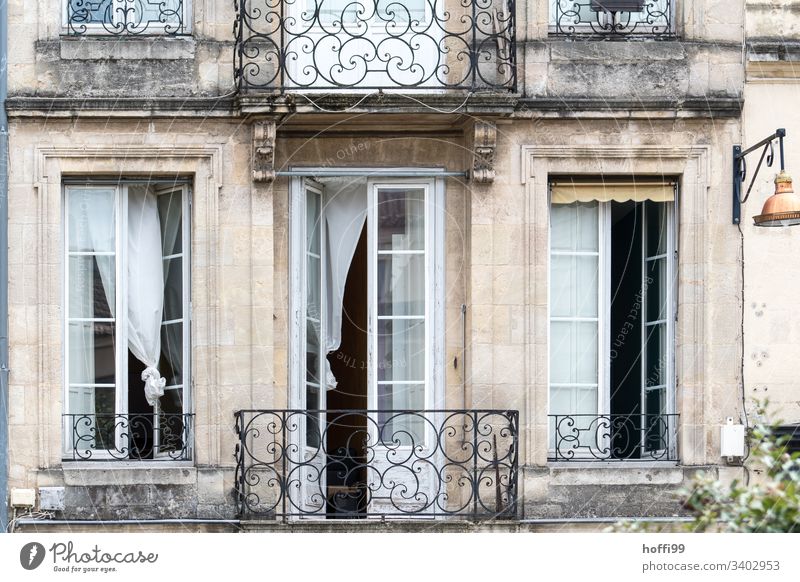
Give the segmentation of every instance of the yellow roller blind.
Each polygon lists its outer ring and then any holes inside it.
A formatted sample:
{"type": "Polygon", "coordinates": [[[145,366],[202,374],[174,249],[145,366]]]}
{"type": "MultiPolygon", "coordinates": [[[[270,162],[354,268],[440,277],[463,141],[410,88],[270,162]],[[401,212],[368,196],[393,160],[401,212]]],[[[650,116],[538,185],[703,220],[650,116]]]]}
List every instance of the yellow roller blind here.
{"type": "Polygon", "coordinates": [[[551,204],[569,204],[575,202],[589,202],[593,201],[606,202],[625,202],[629,201],[640,202],[647,200],[657,202],[669,202],[674,200],[675,184],[666,182],[607,182],[599,183],[568,182],[564,181],[551,183],[551,204]]]}

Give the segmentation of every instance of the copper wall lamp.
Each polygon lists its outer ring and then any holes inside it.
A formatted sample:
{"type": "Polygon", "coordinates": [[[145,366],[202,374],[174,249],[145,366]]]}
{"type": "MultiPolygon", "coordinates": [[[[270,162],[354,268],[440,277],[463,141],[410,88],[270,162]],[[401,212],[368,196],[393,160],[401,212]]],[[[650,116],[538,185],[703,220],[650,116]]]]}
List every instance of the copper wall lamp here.
{"type": "Polygon", "coordinates": [[[756,179],[764,161],[768,167],[772,166],[774,159],[773,141],[779,140],[780,172],[775,179],[775,193],[767,199],[763,207],[761,214],[754,217],[754,225],[762,227],[771,227],[792,226],[800,224],[800,196],[794,193],[792,187],[792,179],[785,171],[785,163],[783,141],[786,134],[786,129],[777,129],[775,133],[746,150],[742,151],[741,146],[733,146],[734,161],[733,166],[733,209],[732,214],[733,224],[741,224],[741,205],[747,201],[756,179]],[[742,197],[742,186],[747,174],[745,156],[763,147],[763,149],[757,166],[744,197],[742,197]]]}

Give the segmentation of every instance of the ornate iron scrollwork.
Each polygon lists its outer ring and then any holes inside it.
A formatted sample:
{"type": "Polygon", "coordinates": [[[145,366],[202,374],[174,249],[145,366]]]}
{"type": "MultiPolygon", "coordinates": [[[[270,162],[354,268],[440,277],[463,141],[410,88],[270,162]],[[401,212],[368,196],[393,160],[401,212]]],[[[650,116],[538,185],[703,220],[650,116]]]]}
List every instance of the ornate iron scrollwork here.
{"type": "Polygon", "coordinates": [[[270,0],[236,0],[235,43],[235,77],[241,89],[303,90],[308,89],[453,89],[513,91],[516,86],[515,0],[270,0]]]}
{"type": "Polygon", "coordinates": [[[66,8],[66,22],[67,34],[76,36],[97,34],[106,35],[179,35],[188,33],[188,21],[185,12],[186,4],[185,0],[68,0],[66,8]]]}
{"type": "Polygon", "coordinates": [[[474,518],[512,518],[516,515],[517,501],[519,417],[517,411],[486,410],[395,411],[377,410],[251,410],[236,412],[237,448],[236,492],[240,515],[247,518],[309,515],[334,518],[433,516],[458,516],[474,518]]]}
{"type": "Polygon", "coordinates": [[[67,438],[68,449],[67,458],[78,461],[103,461],[162,460],[166,461],[191,460],[192,435],[194,414],[157,413],[125,414],[63,414],[68,429],[67,438]]]}
{"type": "Polygon", "coordinates": [[[675,438],[679,414],[612,414],[602,415],[575,414],[571,415],[549,415],[550,423],[550,451],[548,461],[604,461],[636,459],[654,461],[677,461],[677,454],[675,438]]]}
{"type": "Polygon", "coordinates": [[[673,6],[674,0],[551,0],[551,35],[571,38],[586,37],[615,40],[638,38],[675,39],[673,6]]]}

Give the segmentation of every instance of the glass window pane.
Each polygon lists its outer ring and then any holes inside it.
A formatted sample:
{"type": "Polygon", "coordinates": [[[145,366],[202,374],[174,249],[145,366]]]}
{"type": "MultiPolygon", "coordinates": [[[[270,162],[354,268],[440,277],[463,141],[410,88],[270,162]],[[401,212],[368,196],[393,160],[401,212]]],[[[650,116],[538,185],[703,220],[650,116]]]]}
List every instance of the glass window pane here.
{"type": "Polygon", "coordinates": [[[662,258],[647,262],[646,273],[646,292],[647,296],[646,307],[647,311],[646,316],[648,322],[662,320],[666,318],[667,310],[667,288],[668,278],[666,274],[667,266],[667,258],[662,258]]]}
{"type": "Polygon", "coordinates": [[[578,226],[577,239],[578,245],[576,250],[583,251],[590,251],[595,252],[599,250],[599,222],[599,206],[597,202],[591,202],[587,203],[577,203],[578,226]]]}
{"type": "Polygon", "coordinates": [[[669,433],[668,428],[668,418],[665,416],[666,412],[666,390],[663,388],[646,391],[646,404],[644,424],[645,434],[645,450],[651,451],[663,450],[667,448],[667,441],[669,433]]]}
{"type": "Polygon", "coordinates": [[[553,204],[551,208],[550,222],[551,226],[551,249],[557,251],[571,251],[576,249],[577,217],[577,204],[553,204]]]}
{"type": "Polygon", "coordinates": [[[380,411],[378,415],[379,435],[379,441],[390,446],[413,446],[422,444],[424,440],[424,428],[426,423],[424,415],[417,412],[425,409],[425,395],[424,384],[378,384],[378,403],[380,411]],[[393,411],[407,411],[398,413],[393,411]]]}
{"type": "Polygon", "coordinates": [[[320,407],[320,390],[318,386],[306,385],[306,409],[308,412],[305,417],[306,419],[306,445],[312,447],[317,447],[321,445],[322,430],[319,411],[320,407]]]}
{"type": "Polygon", "coordinates": [[[162,242],[162,255],[167,256],[182,253],[182,191],[176,191],[165,194],[160,194],[157,198],[158,209],[161,228],[162,242]]]}
{"type": "Polygon", "coordinates": [[[598,341],[597,324],[593,322],[563,322],[553,321],[551,325],[550,367],[551,383],[559,384],[580,383],[597,384],[598,356],[598,341]]]}
{"type": "Polygon", "coordinates": [[[573,256],[555,255],[551,257],[550,274],[550,313],[551,317],[568,317],[574,315],[573,294],[573,256]]]}
{"type": "Polygon", "coordinates": [[[75,252],[115,252],[115,189],[90,189],[68,188],[68,212],[69,250],[75,252]]]}
{"type": "Polygon", "coordinates": [[[315,193],[308,191],[306,198],[306,228],[307,248],[308,252],[318,255],[321,255],[320,236],[320,196],[315,193]]]}
{"type": "Polygon", "coordinates": [[[307,320],[306,329],[306,381],[312,383],[321,384],[321,373],[320,364],[321,366],[320,334],[319,323],[307,320]]]}
{"type": "Polygon", "coordinates": [[[645,215],[647,222],[647,242],[646,257],[655,256],[667,253],[667,211],[665,203],[645,202],[645,215]]]}
{"type": "Polygon", "coordinates": [[[321,316],[321,259],[307,255],[307,294],[306,301],[307,317],[316,320],[320,320],[321,316]]]}
{"type": "Polygon", "coordinates": [[[378,381],[425,381],[425,320],[404,320],[379,320],[378,325],[378,351],[376,364],[378,369],[378,381]]]}
{"type": "Polygon", "coordinates": [[[115,380],[115,366],[114,323],[75,322],[69,324],[69,384],[113,384],[115,380]]]}
{"type": "Polygon", "coordinates": [[[68,427],[68,437],[73,448],[82,451],[93,449],[98,450],[115,449],[115,390],[111,388],[100,388],[80,386],[69,386],[69,411],[71,415],[68,427]]]}
{"type": "Polygon", "coordinates": [[[657,386],[666,385],[668,361],[666,351],[666,323],[646,327],[646,386],[657,386]]]}
{"type": "Polygon", "coordinates": [[[598,327],[596,323],[592,322],[579,322],[575,324],[575,361],[573,365],[575,370],[576,381],[579,383],[597,383],[598,379],[598,327]]]}
{"type": "Polygon", "coordinates": [[[72,318],[113,318],[115,295],[115,257],[102,255],[74,255],[69,257],[69,311],[68,316],[72,318]],[[105,274],[106,282],[101,276],[105,274]],[[105,285],[109,285],[109,289],[105,289],[105,285]]]}
{"type": "Polygon", "coordinates": [[[378,217],[378,250],[423,250],[425,242],[425,190],[420,188],[399,190],[395,189],[379,189],[377,213],[378,217]]]}
{"type": "Polygon", "coordinates": [[[406,316],[411,315],[425,316],[425,254],[383,254],[378,256],[377,290],[378,296],[378,315],[385,315],[406,316]]]}
{"type": "Polygon", "coordinates": [[[74,26],[93,23],[111,23],[113,11],[113,0],[68,0],[68,13],[69,23],[74,26]]]}
{"type": "Polygon", "coordinates": [[[138,25],[140,22],[143,25],[147,23],[173,23],[181,21],[182,4],[188,0],[140,0],[134,3],[134,10],[130,20],[138,25]]]}
{"type": "Polygon", "coordinates": [[[575,304],[573,314],[580,317],[597,317],[598,313],[598,284],[599,286],[598,259],[596,256],[576,256],[574,260],[575,270],[575,275],[572,294],[574,298],[575,304]]]}
{"type": "Polygon", "coordinates": [[[166,380],[168,386],[183,385],[182,365],[183,353],[183,324],[179,322],[161,326],[161,357],[158,368],[161,374],[166,380]]]}
{"type": "Polygon", "coordinates": [[[570,383],[574,382],[573,365],[574,360],[573,351],[572,322],[551,322],[550,345],[550,382],[559,384],[564,383],[570,383]]]}
{"type": "Polygon", "coordinates": [[[168,321],[176,319],[181,319],[183,316],[183,258],[175,258],[163,261],[165,286],[164,291],[164,298],[163,321],[168,321]]]}

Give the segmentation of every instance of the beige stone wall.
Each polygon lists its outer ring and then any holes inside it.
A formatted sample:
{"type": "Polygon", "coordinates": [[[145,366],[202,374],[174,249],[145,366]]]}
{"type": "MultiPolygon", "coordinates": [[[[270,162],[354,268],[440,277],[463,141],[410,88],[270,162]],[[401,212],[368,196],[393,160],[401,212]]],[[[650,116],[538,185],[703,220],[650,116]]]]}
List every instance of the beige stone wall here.
{"type": "Polygon", "coordinates": [[[748,39],[769,39],[790,41],[797,40],[800,33],[800,0],[746,0],[746,35],[748,39]]]}
{"type": "MultiPolygon", "coordinates": [[[[744,237],[745,285],[744,293],[745,335],[744,370],[747,399],[769,400],[774,418],[790,423],[800,423],[800,389],[796,368],[800,353],[800,319],[797,315],[798,293],[800,282],[800,237],[797,228],[774,229],[753,227],[752,217],[760,213],[764,202],[774,191],[773,177],[779,168],[777,145],[774,168],[762,168],[749,200],[742,208],[742,226],[744,237]]],[[[745,87],[745,105],[742,143],[750,146],[782,127],[788,131],[785,146],[787,171],[795,178],[795,192],[800,191],[800,114],[794,104],[800,101],[800,78],[772,79],[752,75],[745,87]],[[787,104],[776,108],[775,103],[787,104]]],[[[754,153],[748,159],[751,178],[760,154],[754,153]]]]}

